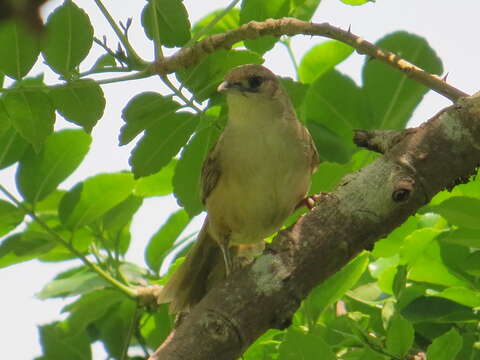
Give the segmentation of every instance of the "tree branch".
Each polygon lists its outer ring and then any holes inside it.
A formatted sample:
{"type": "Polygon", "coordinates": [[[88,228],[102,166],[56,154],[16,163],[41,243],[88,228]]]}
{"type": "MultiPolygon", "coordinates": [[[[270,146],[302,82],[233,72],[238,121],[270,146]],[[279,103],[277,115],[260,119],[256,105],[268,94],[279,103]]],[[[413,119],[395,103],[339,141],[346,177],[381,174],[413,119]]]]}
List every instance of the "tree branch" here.
{"type": "Polygon", "coordinates": [[[322,36],[338,40],[351,46],[356,49],[358,53],[367,55],[401,71],[411,78],[453,101],[469,95],[448,84],[440,77],[429,73],[403,59],[394,53],[380,49],[371,43],[351,33],[326,23],[319,24],[303,21],[293,18],[283,18],[281,19],[269,19],[263,22],[257,22],[253,21],[243,25],[237,29],[208,37],[192,46],[183,48],[171,56],[160,59],[151,65],[153,67],[152,71],[161,74],[167,74],[175,72],[181,69],[196,65],[203,57],[220,49],[229,49],[237,42],[248,39],[254,39],[269,35],[278,37],[282,35],[294,36],[300,34],[316,36],[322,36]]]}
{"type": "Polygon", "coordinates": [[[358,253],[389,233],[430,200],[432,196],[454,183],[457,178],[468,176],[474,172],[480,161],[480,94],[457,101],[455,105],[443,110],[423,125],[408,132],[402,139],[386,149],[385,155],[352,175],[348,175],[329,196],[324,196],[316,208],[302,217],[290,228],[279,233],[265,253],[247,268],[235,273],[224,282],[213,288],[171,334],[161,347],[151,356],[150,360],[194,359],[235,359],[268,328],[284,328],[288,326],[301,301],[318,284],[336,272],[358,253]]]}

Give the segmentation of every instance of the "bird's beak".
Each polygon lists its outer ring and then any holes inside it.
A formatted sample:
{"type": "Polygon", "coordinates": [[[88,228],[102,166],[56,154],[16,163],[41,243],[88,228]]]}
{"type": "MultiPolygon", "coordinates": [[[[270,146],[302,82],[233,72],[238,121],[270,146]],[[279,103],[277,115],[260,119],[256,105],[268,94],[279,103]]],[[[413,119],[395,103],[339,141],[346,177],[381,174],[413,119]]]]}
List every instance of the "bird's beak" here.
{"type": "Polygon", "coordinates": [[[231,87],[232,86],[228,81],[224,81],[217,87],[217,91],[221,93],[228,91],[231,87]]]}

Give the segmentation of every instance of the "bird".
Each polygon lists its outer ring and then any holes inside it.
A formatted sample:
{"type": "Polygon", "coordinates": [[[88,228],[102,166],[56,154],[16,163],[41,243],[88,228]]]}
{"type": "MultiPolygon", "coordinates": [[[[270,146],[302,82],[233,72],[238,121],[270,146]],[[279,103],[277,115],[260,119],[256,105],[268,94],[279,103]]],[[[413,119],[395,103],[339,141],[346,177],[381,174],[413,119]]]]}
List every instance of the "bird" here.
{"type": "Polygon", "coordinates": [[[266,238],[279,230],[283,223],[306,198],[310,186],[311,176],[318,166],[319,156],[312,138],[307,129],[298,119],[289,97],[275,74],[262,65],[250,64],[238,66],[229,71],[216,90],[226,95],[228,110],[227,122],[222,133],[204,161],[201,176],[201,187],[202,199],[207,215],[196,241],[185,260],[170,278],[157,299],[159,303],[170,303],[169,312],[174,313],[187,313],[202,299],[212,286],[229,275],[235,266],[233,259],[252,258],[263,250],[266,238]]]}

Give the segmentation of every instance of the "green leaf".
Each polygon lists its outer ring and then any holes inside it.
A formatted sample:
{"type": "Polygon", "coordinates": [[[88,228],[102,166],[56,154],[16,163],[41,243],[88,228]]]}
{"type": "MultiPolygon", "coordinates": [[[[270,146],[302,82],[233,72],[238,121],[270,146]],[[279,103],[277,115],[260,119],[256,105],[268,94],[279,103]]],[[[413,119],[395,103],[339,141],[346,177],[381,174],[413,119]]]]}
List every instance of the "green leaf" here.
{"type": "Polygon", "coordinates": [[[133,216],[143,203],[143,199],[133,195],[132,195],[108,211],[103,217],[102,221],[104,230],[111,231],[118,231],[128,225],[131,221],[133,216]]]}
{"type": "Polygon", "coordinates": [[[322,0],[293,0],[292,5],[289,16],[305,21],[310,21],[316,10],[321,1],[322,0]]]}
{"type": "Polygon", "coordinates": [[[427,321],[438,323],[448,323],[454,321],[460,321],[473,320],[478,321],[478,317],[472,309],[466,306],[461,305],[453,301],[444,298],[431,296],[426,298],[422,296],[409,303],[402,311],[402,315],[410,321],[414,323],[429,322],[427,321]]]}
{"type": "MultiPolygon", "coordinates": [[[[367,60],[363,70],[363,79],[364,89],[367,95],[369,103],[373,113],[369,123],[369,128],[382,129],[399,129],[404,128],[412,113],[428,89],[418,83],[410,79],[404,74],[398,71],[394,71],[388,66],[378,61],[371,61],[367,60]]],[[[377,42],[375,46],[392,51],[425,70],[431,73],[439,74],[443,71],[441,61],[423,38],[404,32],[398,32],[389,35],[377,42]]]]}
{"type": "Polygon", "coordinates": [[[289,78],[278,78],[283,87],[286,91],[297,113],[297,115],[300,119],[300,109],[304,101],[306,94],[308,90],[309,86],[293,80],[289,78]]]}
{"type": "Polygon", "coordinates": [[[348,163],[356,149],[355,148],[352,143],[347,141],[327,128],[313,121],[308,121],[306,125],[315,143],[315,145],[319,153],[320,159],[326,161],[344,164],[348,163]]]}
{"type": "Polygon", "coordinates": [[[462,347],[463,340],[461,336],[456,329],[452,327],[450,330],[441,336],[436,338],[432,343],[427,349],[427,356],[428,360],[450,360],[454,359],[462,347]]]}
{"type": "Polygon", "coordinates": [[[134,180],[132,175],[128,173],[115,173],[113,174],[100,174],[90,178],[81,183],[77,184],[74,188],[65,194],[61,201],[59,208],[60,219],[65,226],[74,229],[90,223],[127,198],[132,192],[134,185],[134,180]]]}
{"type": "Polygon", "coordinates": [[[178,210],[177,212],[173,213],[153,236],[148,243],[145,254],[145,259],[150,269],[157,273],[167,253],[167,251],[171,249],[175,241],[183,231],[190,221],[190,218],[185,210],[178,210]]]}
{"type": "Polygon", "coordinates": [[[315,360],[319,359],[319,354],[321,354],[321,360],[335,360],[336,356],[328,344],[318,334],[306,333],[300,329],[295,327],[290,327],[287,332],[284,340],[281,344],[279,350],[279,355],[278,360],[295,360],[299,359],[306,360],[315,360]]]}
{"type": "Polygon", "coordinates": [[[407,266],[403,265],[401,265],[396,268],[396,273],[393,281],[392,288],[394,294],[397,299],[401,297],[400,296],[402,292],[406,285],[407,277],[407,266]]]}
{"type": "Polygon", "coordinates": [[[181,112],[170,115],[168,118],[164,118],[162,122],[158,122],[155,126],[146,130],[145,134],[133,149],[129,162],[136,178],[149,175],[156,173],[163,167],[168,164],[186,143],[192,134],[199,121],[200,116],[185,112],[181,112]]]}
{"type": "Polygon", "coordinates": [[[339,0],[348,5],[356,6],[363,5],[369,2],[375,2],[375,0],[339,0]]]}
{"type": "Polygon", "coordinates": [[[26,231],[21,233],[15,234],[3,240],[0,246],[0,268],[6,267],[12,265],[22,262],[34,259],[54,248],[56,244],[51,239],[48,235],[43,233],[30,231],[26,231]]]}
{"type": "Polygon", "coordinates": [[[366,269],[369,261],[369,253],[363,253],[355,258],[338,272],[316,287],[310,294],[306,300],[311,311],[312,321],[315,322],[319,315],[330,305],[341,298],[343,294],[355,285],[366,269]]]}
{"type": "Polygon", "coordinates": [[[59,112],[66,120],[82,126],[89,134],[97,122],[103,115],[104,109],[106,104],[103,92],[100,86],[93,80],[88,79],[86,80],[77,80],[69,83],[63,86],[55,87],[51,90],[50,94],[56,107],[59,112]]]}
{"type": "Polygon", "coordinates": [[[75,296],[80,294],[87,293],[91,291],[103,288],[108,285],[106,281],[97,274],[87,270],[81,270],[83,271],[76,272],[71,276],[67,277],[61,276],[61,278],[58,277],[46,284],[36,296],[40,299],[54,298],[59,297],[75,296]]]}
{"type": "Polygon", "coordinates": [[[431,208],[431,210],[441,215],[452,225],[473,229],[480,229],[480,223],[478,220],[478,214],[480,214],[480,199],[473,198],[462,196],[455,196],[447,199],[438,205],[431,208]]]}
{"type": "Polygon", "coordinates": [[[29,150],[22,159],[17,170],[17,187],[25,200],[34,203],[44,198],[56,189],[58,185],[68,177],[81,163],[88,151],[91,141],[91,137],[80,130],[63,130],[52,134],[47,139],[42,149],[39,153],[29,150]]]}
{"type": "Polygon", "coordinates": [[[114,56],[108,53],[99,57],[91,69],[93,71],[99,71],[113,68],[117,65],[116,60],[114,56]]]}
{"type": "Polygon", "coordinates": [[[464,287],[449,287],[440,292],[429,289],[426,293],[429,296],[435,296],[451,300],[463,305],[470,307],[475,308],[480,306],[480,292],[464,287]]]}
{"type": "Polygon", "coordinates": [[[125,340],[128,336],[135,316],[137,305],[134,300],[124,297],[123,301],[117,304],[101,321],[97,321],[96,324],[100,331],[99,336],[106,348],[110,356],[115,359],[121,359],[125,345],[125,340]]]}
{"type": "Polygon", "coordinates": [[[148,314],[146,322],[140,322],[145,325],[143,325],[140,330],[142,335],[146,341],[147,344],[150,348],[155,349],[159,347],[167,337],[172,330],[172,326],[170,317],[168,311],[168,307],[166,304],[162,304],[155,312],[153,315],[148,314]]]}
{"type": "Polygon", "coordinates": [[[112,289],[104,289],[98,290],[82,295],[77,301],[66,306],[62,310],[62,312],[69,312],[70,314],[67,320],[71,330],[75,334],[85,331],[89,325],[93,323],[104,316],[111,308],[119,303],[124,299],[124,295],[119,292],[112,289]]]}
{"type": "MultiPolygon", "coordinates": [[[[215,24],[211,27],[201,36],[199,40],[203,39],[204,37],[213,35],[219,33],[223,33],[229,30],[235,29],[239,27],[239,22],[240,10],[236,8],[233,8],[215,24]]],[[[220,9],[212,12],[198,21],[192,28],[192,34],[195,35],[209,26],[212,21],[220,14],[224,11],[224,9],[220,9]]]]}
{"type": "Polygon", "coordinates": [[[91,360],[92,358],[90,343],[90,338],[86,332],[74,333],[70,330],[66,322],[57,322],[45,325],[39,327],[40,335],[40,340],[42,347],[44,359],[53,360],[61,360],[65,359],[74,360],[91,360]]]}
{"type": "Polygon", "coordinates": [[[174,158],[158,172],[152,175],[138,179],[135,186],[134,194],[140,197],[145,197],[162,196],[167,195],[173,192],[173,188],[172,181],[174,175],[174,171],[178,161],[174,158]]]}
{"type": "MultiPolygon", "coordinates": [[[[240,14],[240,24],[244,24],[253,20],[258,21],[262,21],[271,18],[281,18],[289,15],[290,9],[290,0],[271,0],[267,1],[261,0],[243,0],[242,2],[240,14]]],[[[279,39],[272,36],[265,36],[261,38],[253,40],[245,40],[245,46],[249,49],[262,54],[272,48],[279,39]]]]}
{"type": "Polygon", "coordinates": [[[372,255],[378,258],[381,257],[391,257],[398,254],[399,250],[403,243],[405,238],[418,228],[418,220],[416,216],[411,216],[402,225],[398,227],[385,238],[380,240],[376,242],[373,250],[372,255]]]}
{"type": "Polygon", "coordinates": [[[457,229],[442,233],[438,238],[441,242],[460,245],[462,246],[469,247],[480,248],[480,233],[479,229],[459,228],[461,229],[457,229]]]}
{"type": "Polygon", "coordinates": [[[88,54],[92,45],[93,39],[93,28],[87,14],[70,0],[65,0],[63,4],[52,12],[49,16],[46,23],[46,32],[43,44],[43,54],[48,65],[56,72],[68,78],[70,73],[75,69],[88,54]]]}
{"type": "Polygon", "coordinates": [[[155,32],[157,31],[161,44],[167,47],[181,46],[190,40],[190,23],[188,17],[188,12],[183,4],[182,0],[150,0],[142,12],[142,24],[146,34],[151,40],[156,38],[155,32]]]}
{"type": "Polygon", "coordinates": [[[182,84],[192,92],[199,101],[204,101],[216,93],[216,89],[223,80],[225,75],[230,69],[243,64],[259,64],[263,63],[263,59],[257,54],[251,51],[239,50],[220,50],[206,56],[197,66],[176,72],[177,77],[182,84]]]}
{"type": "Polygon", "coordinates": [[[25,215],[23,211],[14,205],[9,202],[0,199],[0,237],[8,233],[15,228],[22,222],[25,215]]]}
{"type": "Polygon", "coordinates": [[[179,204],[184,207],[188,214],[192,217],[202,211],[203,207],[201,200],[201,188],[200,181],[203,162],[208,153],[215,143],[219,135],[218,129],[212,125],[205,127],[197,132],[183,150],[180,158],[175,169],[175,173],[172,181],[175,195],[179,204]]]}
{"type": "Polygon", "coordinates": [[[144,92],[132,98],[123,110],[122,117],[126,124],[122,127],[120,137],[120,145],[125,145],[131,141],[140,133],[144,130],[164,121],[176,112],[176,110],[180,108],[180,104],[172,100],[171,97],[165,97],[157,93],[151,92],[144,92]]]}
{"type": "Polygon", "coordinates": [[[389,326],[387,331],[386,346],[388,351],[393,354],[401,358],[403,358],[408,352],[412,346],[414,341],[414,329],[411,323],[399,314],[395,314],[390,321],[389,326]]]}
{"type": "Polygon", "coordinates": [[[21,159],[27,148],[28,144],[13,127],[9,127],[8,129],[0,134],[0,169],[10,166],[16,162],[21,159]]]}
{"type": "Polygon", "coordinates": [[[27,74],[35,63],[38,57],[40,50],[40,46],[38,36],[28,29],[22,24],[11,21],[3,21],[0,25],[0,44],[2,44],[2,56],[0,56],[0,71],[13,78],[19,80],[27,74]]]}
{"type": "Polygon", "coordinates": [[[33,145],[36,151],[39,151],[47,136],[53,132],[53,126],[55,119],[55,112],[50,99],[46,94],[40,91],[27,91],[20,90],[7,93],[4,98],[4,105],[13,126],[22,136],[25,139],[33,145]]]}
{"type": "Polygon", "coordinates": [[[311,48],[303,57],[298,68],[300,81],[304,83],[313,83],[317,78],[331,70],[337,65],[343,61],[352,54],[353,48],[341,42],[334,40],[330,40],[317,45],[311,48]]]}

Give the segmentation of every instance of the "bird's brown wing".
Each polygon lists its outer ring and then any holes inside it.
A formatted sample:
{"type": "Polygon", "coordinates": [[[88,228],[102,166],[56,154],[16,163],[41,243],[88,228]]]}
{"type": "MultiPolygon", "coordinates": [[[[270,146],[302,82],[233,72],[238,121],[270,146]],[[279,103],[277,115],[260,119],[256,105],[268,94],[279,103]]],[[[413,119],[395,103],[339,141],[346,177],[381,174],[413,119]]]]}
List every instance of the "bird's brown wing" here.
{"type": "Polygon", "coordinates": [[[311,173],[314,173],[317,169],[320,162],[319,155],[315,145],[314,141],[307,128],[303,126],[304,133],[305,139],[306,137],[307,147],[307,153],[309,154],[310,158],[310,169],[311,173]]]}
{"type": "Polygon", "coordinates": [[[218,152],[219,144],[222,140],[222,137],[220,137],[217,142],[212,148],[209,152],[203,164],[201,176],[201,199],[203,204],[205,205],[207,199],[210,194],[217,184],[221,174],[219,161],[218,158],[218,152]]]}

